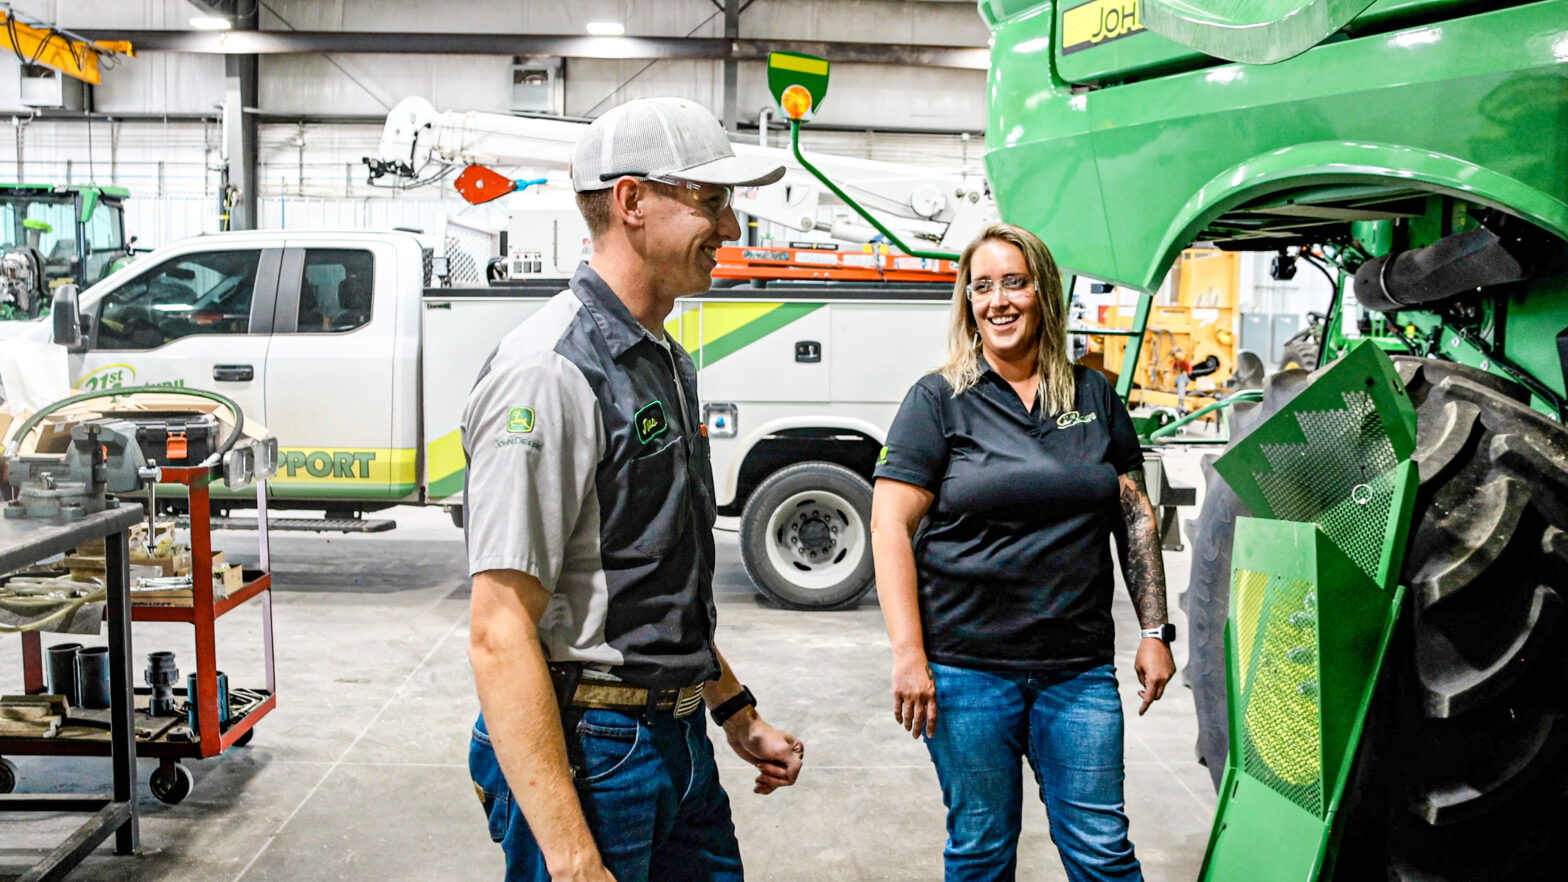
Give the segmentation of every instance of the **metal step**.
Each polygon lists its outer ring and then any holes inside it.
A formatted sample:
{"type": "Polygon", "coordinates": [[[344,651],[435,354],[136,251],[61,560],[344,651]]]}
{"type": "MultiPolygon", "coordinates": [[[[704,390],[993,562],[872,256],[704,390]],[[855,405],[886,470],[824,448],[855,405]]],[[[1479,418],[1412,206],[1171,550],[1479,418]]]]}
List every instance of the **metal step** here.
{"type": "MultiPolygon", "coordinates": [[[[396,527],[396,521],[389,519],[321,518],[268,518],[268,531],[305,532],[374,533],[390,531],[396,527]]],[[[212,517],[210,521],[212,530],[257,530],[257,518],[212,517]]],[[[189,528],[189,515],[180,515],[178,519],[179,526],[189,528]]]]}

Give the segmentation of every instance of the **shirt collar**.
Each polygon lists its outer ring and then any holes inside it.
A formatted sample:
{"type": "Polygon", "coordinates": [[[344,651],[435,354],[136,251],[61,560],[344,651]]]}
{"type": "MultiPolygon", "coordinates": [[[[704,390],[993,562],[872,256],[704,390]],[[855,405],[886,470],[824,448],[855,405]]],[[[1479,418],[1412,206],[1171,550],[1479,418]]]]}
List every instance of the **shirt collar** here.
{"type": "Polygon", "coordinates": [[[635,345],[645,339],[657,345],[658,341],[648,330],[635,319],[625,305],[598,273],[589,266],[587,262],[581,262],[569,283],[569,288],[584,305],[609,344],[612,358],[618,359],[635,345]]]}

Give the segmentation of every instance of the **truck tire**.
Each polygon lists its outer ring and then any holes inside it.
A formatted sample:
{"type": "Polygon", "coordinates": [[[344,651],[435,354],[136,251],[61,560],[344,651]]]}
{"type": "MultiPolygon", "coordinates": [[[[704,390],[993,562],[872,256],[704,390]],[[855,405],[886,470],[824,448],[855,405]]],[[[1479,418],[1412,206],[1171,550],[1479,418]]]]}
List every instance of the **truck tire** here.
{"type": "Polygon", "coordinates": [[[743,566],[760,593],[784,608],[807,610],[836,609],[853,605],[871,588],[874,574],[869,531],[872,488],[860,475],[843,466],[824,462],[807,462],[780,469],[763,481],[749,497],[741,514],[740,547],[743,566]]]}
{"type": "MultiPolygon", "coordinates": [[[[1568,629],[1561,625],[1568,588],[1568,430],[1528,407],[1525,389],[1477,369],[1428,359],[1394,358],[1418,414],[1417,463],[1420,483],[1401,580],[1407,587],[1404,609],[1378,686],[1338,828],[1346,831],[1338,867],[1353,874],[1386,867],[1386,879],[1546,879],[1561,868],[1552,847],[1568,830],[1568,629]]],[[[1230,548],[1236,514],[1245,514],[1218,474],[1212,474],[1195,544],[1189,599],[1194,620],[1188,677],[1210,708],[1199,712],[1199,748],[1213,771],[1222,767],[1225,732],[1222,628],[1228,604],[1230,548]]],[[[1282,406],[1304,384],[1297,378],[1273,384],[1238,438],[1282,406]]]]}

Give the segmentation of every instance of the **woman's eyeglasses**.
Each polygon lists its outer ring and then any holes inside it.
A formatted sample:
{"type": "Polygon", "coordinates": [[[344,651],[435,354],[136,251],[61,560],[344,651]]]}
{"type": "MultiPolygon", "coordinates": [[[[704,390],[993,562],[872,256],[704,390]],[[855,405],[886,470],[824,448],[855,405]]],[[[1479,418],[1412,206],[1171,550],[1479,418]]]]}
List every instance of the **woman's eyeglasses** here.
{"type": "Polygon", "coordinates": [[[1010,300],[1017,302],[1023,300],[1025,295],[1032,290],[1033,280],[1029,276],[1013,274],[1005,275],[999,280],[985,278],[973,281],[965,287],[967,298],[971,301],[989,301],[1000,292],[1010,300]]]}

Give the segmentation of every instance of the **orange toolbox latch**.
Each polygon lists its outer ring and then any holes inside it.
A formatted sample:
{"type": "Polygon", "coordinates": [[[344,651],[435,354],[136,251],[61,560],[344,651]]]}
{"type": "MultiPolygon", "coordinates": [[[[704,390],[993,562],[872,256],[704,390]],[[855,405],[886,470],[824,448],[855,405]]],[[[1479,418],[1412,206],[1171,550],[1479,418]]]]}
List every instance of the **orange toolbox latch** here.
{"type": "Polygon", "coordinates": [[[188,455],[188,443],[185,429],[171,430],[167,432],[165,457],[170,460],[185,460],[188,455]]]}

